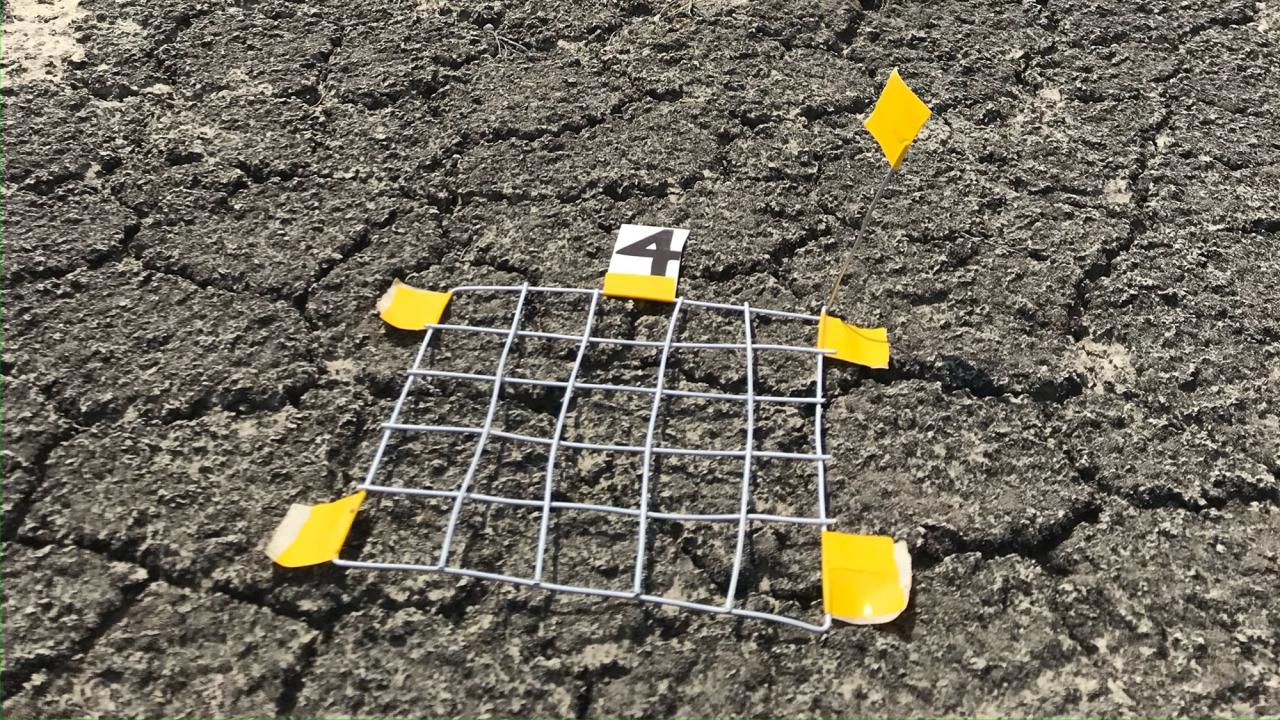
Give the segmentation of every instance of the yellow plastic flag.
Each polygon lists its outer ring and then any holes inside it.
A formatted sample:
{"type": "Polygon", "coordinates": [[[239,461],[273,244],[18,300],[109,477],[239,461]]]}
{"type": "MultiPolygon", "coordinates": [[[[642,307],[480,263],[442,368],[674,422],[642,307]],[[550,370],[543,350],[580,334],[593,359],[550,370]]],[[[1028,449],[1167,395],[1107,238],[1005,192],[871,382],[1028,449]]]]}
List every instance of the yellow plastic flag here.
{"type": "Polygon", "coordinates": [[[407,330],[424,330],[427,325],[439,322],[451,298],[451,293],[425,290],[408,285],[397,279],[378,301],[376,308],[383,320],[394,327],[407,330]]]}
{"type": "Polygon", "coordinates": [[[365,490],[332,502],[314,505],[293,504],[269,541],[265,553],[276,563],[285,567],[299,567],[320,564],[337,558],[366,495],[365,490]]]}
{"type": "Polygon", "coordinates": [[[880,145],[891,167],[898,169],[907,150],[931,115],[931,111],[912,91],[904,82],[895,68],[891,73],[872,112],[864,123],[865,128],[873,135],[880,145]]]}
{"type": "Polygon", "coordinates": [[[817,348],[833,351],[828,357],[877,369],[889,368],[890,346],[885,328],[864,328],[846,323],[840,319],[823,312],[819,318],[817,348]]]}
{"type": "Polygon", "coordinates": [[[912,581],[911,557],[905,543],[886,536],[868,536],[824,530],[821,541],[822,590],[825,610],[837,619],[854,624],[878,624],[892,621],[907,607],[912,581]]]}

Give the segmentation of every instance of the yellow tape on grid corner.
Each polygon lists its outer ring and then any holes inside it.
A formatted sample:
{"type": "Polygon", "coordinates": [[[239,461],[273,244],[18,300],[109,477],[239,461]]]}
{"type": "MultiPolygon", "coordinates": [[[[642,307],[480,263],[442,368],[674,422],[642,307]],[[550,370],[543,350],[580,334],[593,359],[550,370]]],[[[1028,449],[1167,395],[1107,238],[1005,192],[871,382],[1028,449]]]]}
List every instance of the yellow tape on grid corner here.
{"type": "Polygon", "coordinates": [[[892,537],[860,535],[823,530],[821,544],[822,585],[824,609],[835,618],[851,624],[878,624],[890,622],[898,617],[908,604],[912,579],[911,556],[904,541],[894,542],[892,537]]]}
{"type": "Polygon", "coordinates": [[[439,323],[452,296],[451,292],[440,292],[425,290],[408,285],[396,279],[388,290],[382,295],[377,304],[376,309],[383,321],[396,328],[407,330],[424,330],[428,324],[439,323]]]}
{"type": "Polygon", "coordinates": [[[905,83],[895,68],[888,79],[872,112],[864,122],[864,127],[870,132],[880,145],[890,166],[895,170],[899,168],[908,149],[931,115],[931,111],[905,83]]]}
{"type": "Polygon", "coordinates": [[[274,533],[266,548],[266,555],[283,567],[303,567],[331,561],[338,557],[350,529],[366,495],[364,490],[329,503],[314,505],[293,504],[274,533]]]}
{"type": "Polygon", "coordinates": [[[620,227],[604,282],[603,292],[606,296],[647,300],[670,303],[675,301],[682,255],[689,233],[687,229],[625,224],[620,227]]]}
{"type": "Polygon", "coordinates": [[[671,303],[676,299],[677,279],[663,276],[610,273],[605,274],[603,291],[606,296],[650,300],[671,303]]]}
{"type": "Polygon", "coordinates": [[[828,357],[877,369],[888,369],[890,357],[890,345],[885,328],[863,328],[846,323],[840,319],[823,312],[819,318],[817,348],[832,351],[828,357]]]}

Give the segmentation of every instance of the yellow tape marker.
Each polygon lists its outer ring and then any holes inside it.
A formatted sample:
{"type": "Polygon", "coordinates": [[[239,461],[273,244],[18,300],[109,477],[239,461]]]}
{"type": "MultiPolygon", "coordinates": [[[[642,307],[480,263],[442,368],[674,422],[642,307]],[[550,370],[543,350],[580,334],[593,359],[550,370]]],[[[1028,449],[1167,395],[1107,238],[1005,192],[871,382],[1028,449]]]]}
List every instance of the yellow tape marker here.
{"type": "Polygon", "coordinates": [[[606,272],[603,291],[606,296],[621,297],[668,302],[674,302],[676,295],[677,279],[664,276],[627,274],[606,272]]]}
{"type": "Polygon", "coordinates": [[[864,127],[870,132],[880,145],[890,166],[895,169],[899,168],[906,152],[931,115],[931,110],[909,89],[895,68],[888,79],[873,110],[864,123],[864,127]]]}
{"type": "Polygon", "coordinates": [[[829,357],[878,369],[889,368],[890,346],[885,328],[864,328],[848,324],[837,318],[823,312],[819,318],[817,348],[835,351],[829,357]]]}
{"type": "Polygon", "coordinates": [[[438,292],[420,289],[403,283],[397,279],[378,301],[376,308],[382,320],[394,327],[407,330],[424,330],[427,325],[439,322],[452,296],[450,292],[438,292]]]}
{"type": "Polygon", "coordinates": [[[266,548],[266,555],[283,567],[299,567],[319,564],[337,559],[357,513],[366,495],[364,490],[329,503],[314,505],[293,504],[276,530],[266,548]]]}
{"type": "Polygon", "coordinates": [[[854,624],[878,624],[893,621],[907,607],[911,586],[911,557],[904,541],[896,542],[889,536],[873,536],[823,531],[821,543],[822,590],[825,610],[837,619],[854,624]]]}

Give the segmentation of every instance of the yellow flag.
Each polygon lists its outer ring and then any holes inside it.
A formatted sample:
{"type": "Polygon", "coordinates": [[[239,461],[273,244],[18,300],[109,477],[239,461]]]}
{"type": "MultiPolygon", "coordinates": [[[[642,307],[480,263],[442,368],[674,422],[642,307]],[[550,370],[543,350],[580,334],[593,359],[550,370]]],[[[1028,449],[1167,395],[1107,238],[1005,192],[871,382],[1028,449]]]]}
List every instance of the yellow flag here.
{"type": "Polygon", "coordinates": [[[839,319],[823,312],[819,319],[817,348],[832,351],[830,357],[876,369],[888,369],[890,357],[890,345],[885,328],[863,328],[846,323],[839,319]]]}
{"type": "Polygon", "coordinates": [[[267,544],[266,554],[277,563],[285,567],[300,567],[328,562],[338,557],[350,529],[366,495],[364,490],[332,502],[314,505],[293,504],[267,544]]]}
{"type": "Polygon", "coordinates": [[[379,300],[376,308],[383,320],[394,327],[401,329],[417,331],[426,329],[428,325],[439,323],[451,298],[451,293],[425,290],[408,285],[396,279],[388,290],[379,300]]]}
{"type": "Polygon", "coordinates": [[[826,611],[836,618],[854,624],[875,624],[891,622],[908,606],[912,578],[911,558],[905,542],[886,536],[869,536],[823,530],[821,538],[821,564],[823,600],[826,611]]]}
{"type": "Polygon", "coordinates": [[[873,135],[880,145],[891,167],[897,170],[907,150],[931,115],[931,111],[912,91],[904,82],[895,68],[891,74],[872,112],[864,123],[865,128],[873,135]]]}

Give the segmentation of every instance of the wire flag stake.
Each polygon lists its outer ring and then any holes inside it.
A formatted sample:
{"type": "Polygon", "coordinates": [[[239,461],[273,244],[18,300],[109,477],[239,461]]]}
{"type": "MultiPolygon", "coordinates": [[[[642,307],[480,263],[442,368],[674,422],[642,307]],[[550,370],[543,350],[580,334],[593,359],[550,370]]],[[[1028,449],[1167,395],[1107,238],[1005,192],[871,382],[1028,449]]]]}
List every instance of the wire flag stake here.
{"type": "Polygon", "coordinates": [[[896,168],[890,167],[878,186],[871,203],[863,215],[858,232],[834,283],[826,303],[826,307],[834,307],[837,295],[843,280],[855,260],[855,253],[860,244],[869,224],[870,218],[885,189],[896,172],[896,168]]]}
{"type": "Polygon", "coordinates": [[[889,165],[889,170],[881,181],[870,204],[864,214],[858,231],[848,255],[839,272],[826,303],[827,307],[834,307],[840,287],[855,258],[854,253],[860,245],[874,210],[890,181],[899,169],[907,151],[931,115],[931,111],[902,80],[895,68],[891,73],[871,113],[865,121],[864,126],[878,142],[889,165]]]}

